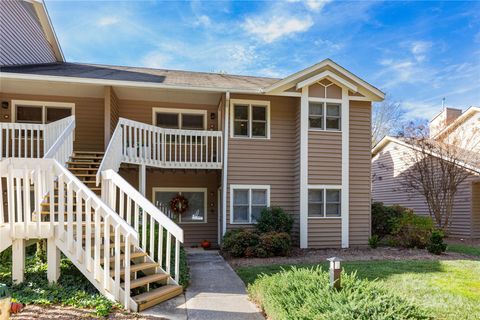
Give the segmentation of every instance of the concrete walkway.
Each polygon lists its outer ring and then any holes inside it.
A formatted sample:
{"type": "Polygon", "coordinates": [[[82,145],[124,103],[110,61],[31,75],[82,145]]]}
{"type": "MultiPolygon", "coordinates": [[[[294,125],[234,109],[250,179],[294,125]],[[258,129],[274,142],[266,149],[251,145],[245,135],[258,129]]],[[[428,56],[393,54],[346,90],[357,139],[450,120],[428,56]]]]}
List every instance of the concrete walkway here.
{"type": "Polygon", "coordinates": [[[193,250],[188,252],[187,257],[190,269],[191,281],[190,285],[184,294],[147,310],[141,313],[147,315],[158,316],[173,320],[223,320],[227,319],[232,320],[263,320],[264,318],[256,306],[248,300],[244,284],[234,271],[216,251],[193,250]]]}

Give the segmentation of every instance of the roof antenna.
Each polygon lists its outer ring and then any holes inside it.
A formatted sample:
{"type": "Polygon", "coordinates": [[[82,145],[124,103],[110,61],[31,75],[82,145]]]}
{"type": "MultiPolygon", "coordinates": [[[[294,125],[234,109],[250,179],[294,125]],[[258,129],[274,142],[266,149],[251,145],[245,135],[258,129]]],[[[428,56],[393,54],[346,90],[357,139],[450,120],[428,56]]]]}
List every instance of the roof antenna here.
{"type": "Polygon", "coordinates": [[[444,96],[442,99],[442,109],[445,109],[445,102],[446,98],[444,96]]]}

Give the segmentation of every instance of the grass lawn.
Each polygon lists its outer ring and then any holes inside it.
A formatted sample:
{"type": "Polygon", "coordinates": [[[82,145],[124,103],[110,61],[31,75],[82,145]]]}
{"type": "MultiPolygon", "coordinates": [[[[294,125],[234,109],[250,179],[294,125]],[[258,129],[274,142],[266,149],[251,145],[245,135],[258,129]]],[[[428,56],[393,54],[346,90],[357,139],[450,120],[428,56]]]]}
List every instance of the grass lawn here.
{"type": "Polygon", "coordinates": [[[461,244],[451,243],[453,244],[448,244],[447,251],[452,252],[460,253],[480,257],[480,247],[476,246],[461,244]]]}
{"type": "MultiPolygon", "coordinates": [[[[430,310],[437,319],[480,319],[480,261],[461,260],[447,261],[426,260],[422,261],[368,261],[346,262],[342,264],[345,271],[350,273],[356,271],[359,277],[371,280],[377,279],[388,289],[430,310]]],[[[246,284],[253,283],[260,274],[272,274],[291,266],[276,266],[241,267],[236,271],[246,284]]],[[[313,265],[297,265],[297,267],[310,267],[313,265]]],[[[320,265],[327,270],[327,262],[320,265]]]]}

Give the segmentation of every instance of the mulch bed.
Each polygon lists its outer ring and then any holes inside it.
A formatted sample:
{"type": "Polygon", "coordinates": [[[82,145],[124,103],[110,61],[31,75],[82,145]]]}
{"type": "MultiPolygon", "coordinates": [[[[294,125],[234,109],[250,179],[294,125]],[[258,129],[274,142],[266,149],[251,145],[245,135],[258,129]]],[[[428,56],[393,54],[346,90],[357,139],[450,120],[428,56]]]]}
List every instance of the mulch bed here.
{"type": "Polygon", "coordinates": [[[475,257],[458,253],[448,252],[441,255],[436,255],[430,254],[427,250],[411,249],[404,249],[389,247],[380,247],[375,249],[367,248],[331,249],[302,249],[294,248],[290,256],[284,257],[260,258],[233,258],[225,256],[228,262],[233,268],[253,266],[284,264],[311,264],[325,262],[327,258],[334,257],[339,257],[346,261],[352,261],[391,260],[459,260],[457,259],[470,260],[475,259],[475,257]]]}
{"type": "Polygon", "coordinates": [[[127,312],[122,310],[117,310],[113,312],[106,318],[96,316],[92,310],[75,308],[66,306],[51,305],[47,306],[32,305],[28,305],[19,313],[11,315],[11,319],[23,320],[32,319],[58,319],[62,320],[93,319],[113,319],[128,320],[132,319],[141,320],[154,320],[165,319],[159,317],[145,316],[134,313],[127,312]]]}

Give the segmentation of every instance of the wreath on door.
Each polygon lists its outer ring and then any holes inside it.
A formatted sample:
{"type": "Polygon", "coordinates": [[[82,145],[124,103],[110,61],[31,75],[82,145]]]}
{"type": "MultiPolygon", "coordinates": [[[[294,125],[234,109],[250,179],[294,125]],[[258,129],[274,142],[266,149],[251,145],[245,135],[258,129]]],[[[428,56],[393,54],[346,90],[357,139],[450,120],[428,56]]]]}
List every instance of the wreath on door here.
{"type": "Polygon", "coordinates": [[[178,215],[183,214],[188,210],[189,204],[187,199],[182,195],[178,194],[177,196],[173,197],[170,201],[170,208],[174,214],[178,215]]]}

